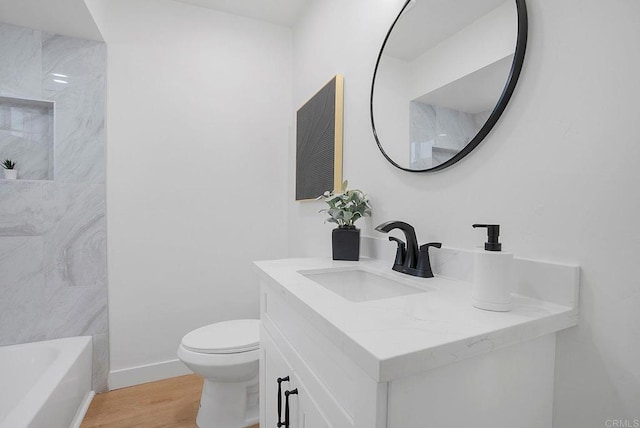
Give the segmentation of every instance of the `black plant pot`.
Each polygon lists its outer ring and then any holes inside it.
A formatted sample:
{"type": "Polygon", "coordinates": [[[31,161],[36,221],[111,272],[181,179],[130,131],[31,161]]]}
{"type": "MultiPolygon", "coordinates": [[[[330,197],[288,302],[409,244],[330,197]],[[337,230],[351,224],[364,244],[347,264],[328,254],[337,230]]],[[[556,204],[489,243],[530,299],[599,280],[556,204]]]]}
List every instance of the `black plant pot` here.
{"type": "Polygon", "coordinates": [[[333,260],[340,260],[357,261],[359,260],[360,240],[360,230],[352,226],[341,226],[332,230],[332,248],[333,260]]]}

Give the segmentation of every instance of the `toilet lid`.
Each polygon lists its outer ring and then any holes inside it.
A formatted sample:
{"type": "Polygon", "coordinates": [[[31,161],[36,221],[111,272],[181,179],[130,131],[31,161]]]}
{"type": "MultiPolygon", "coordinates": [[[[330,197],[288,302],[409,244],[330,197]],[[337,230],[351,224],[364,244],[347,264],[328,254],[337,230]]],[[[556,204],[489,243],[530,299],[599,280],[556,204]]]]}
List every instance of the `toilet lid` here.
{"type": "Polygon", "coordinates": [[[254,350],[259,348],[259,332],[260,320],[250,319],[243,320],[234,320],[217,323],[205,326],[192,331],[184,336],[182,340],[182,345],[187,349],[194,352],[213,354],[225,354],[246,352],[254,350]]]}

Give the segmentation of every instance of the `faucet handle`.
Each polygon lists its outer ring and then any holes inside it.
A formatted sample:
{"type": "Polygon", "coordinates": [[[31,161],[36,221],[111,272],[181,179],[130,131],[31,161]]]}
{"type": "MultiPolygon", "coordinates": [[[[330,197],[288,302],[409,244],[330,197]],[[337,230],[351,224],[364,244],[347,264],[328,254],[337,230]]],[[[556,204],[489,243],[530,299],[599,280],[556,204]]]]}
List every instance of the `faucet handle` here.
{"type": "Polygon", "coordinates": [[[432,269],[430,264],[429,251],[428,251],[430,247],[441,248],[442,244],[440,243],[434,242],[421,245],[419,248],[418,262],[417,263],[416,269],[419,273],[419,276],[427,278],[433,277],[432,269]]]}
{"type": "Polygon", "coordinates": [[[419,247],[419,251],[421,252],[428,251],[429,247],[441,248],[442,244],[442,243],[437,242],[434,242],[430,243],[424,244],[419,247]]]}
{"type": "Polygon", "coordinates": [[[406,255],[406,246],[405,242],[397,238],[391,236],[388,238],[390,242],[391,241],[395,242],[398,244],[394,265],[402,265],[404,262],[406,255]]]}

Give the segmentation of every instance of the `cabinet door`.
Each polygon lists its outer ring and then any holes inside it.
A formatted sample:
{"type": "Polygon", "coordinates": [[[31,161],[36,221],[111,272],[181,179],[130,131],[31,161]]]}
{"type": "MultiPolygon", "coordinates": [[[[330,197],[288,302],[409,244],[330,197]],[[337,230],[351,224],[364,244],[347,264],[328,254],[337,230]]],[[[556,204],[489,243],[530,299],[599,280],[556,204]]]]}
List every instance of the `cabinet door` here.
{"type": "MultiPolygon", "coordinates": [[[[333,426],[329,424],[324,416],[318,408],[312,397],[308,394],[308,390],[304,386],[304,384],[298,376],[294,376],[294,382],[299,392],[297,396],[289,398],[295,398],[298,403],[298,418],[299,424],[296,428],[327,428],[333,426]]],[[[292,424],[290,428],[295,428],[292,424]]]]}
{"type": "Polygon", "coordinates": [[[286,391],[297,391],[297,394],[291,394],[288,399],[289,405],[289,425],[283,425],[282,428],[327,428],[331,426],[318,408],[312,397],[308,394],[303,381],[296,375],[288,361],[284,357],[268,333],[263,329],[260,336],[262,356],[261,365],[261,428],[278,428],[278,421],[285,423],[286,397],[286,391]],[[278,380],[289,376],[289,381],[280,381],[280,391],[278,387],[278,380]],[[280,415],[278,411],[278,397],[280,397],[280,415]]]}
{"type": "MultiPolygon", "coordinates": [[[[278,422],[284,422],[285,404],[285,392],[295,388],[293,385],[293,371],[290,365],[285,359],[267,332],[263,329],[260,336],[262,357],[261,364],[261,398],[260,396],[261,415],[260,428],[278,428],[278,422]],[[289,377],[289,381],[284,381],[280,382],[280,392],[278,386],[278,379],[289,377]],[[278,409],[280,406],[280,416],[278,409]]],[[[290,410],[290,427],[297,427],[297,419],[296,415],[297,403],[293,395],[290,399],[290,405],[294,405],[290,410]]]]}

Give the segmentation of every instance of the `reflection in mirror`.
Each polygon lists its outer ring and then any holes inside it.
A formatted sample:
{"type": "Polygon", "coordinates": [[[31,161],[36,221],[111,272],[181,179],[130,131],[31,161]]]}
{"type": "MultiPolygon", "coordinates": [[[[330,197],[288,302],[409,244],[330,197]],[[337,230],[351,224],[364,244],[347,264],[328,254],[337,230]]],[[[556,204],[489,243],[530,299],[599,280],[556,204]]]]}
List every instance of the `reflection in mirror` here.
{"type": "Polygon", "coordinates": [[[380,55],[372,88],[371,111],[375,134],[382,151],[391,162],[402,169],[415,171],[436,170],[452,164],[475,147],[491,128],[506,105],[521,66],[526,38],[526,28],[519,62],[513,60],[519,38],[519,7],[525,8],[522,0],[414,0],[407,3],[388,36],[380,55]],[[518,66],[514,78],[509,79],[513,65],[518,66]],[[513,79],[510,91],[504,90],[513,79]]]}

